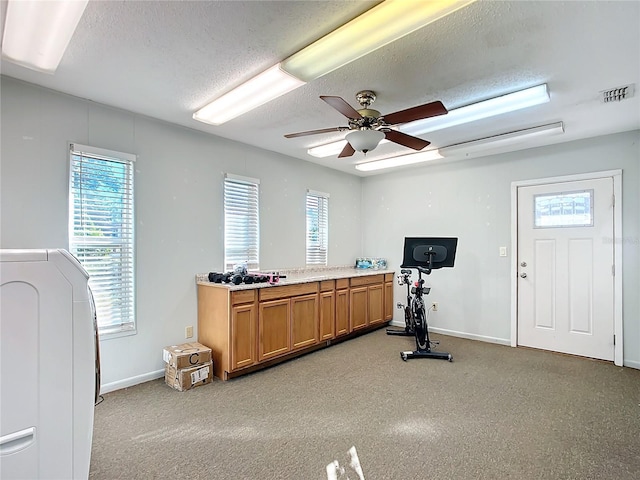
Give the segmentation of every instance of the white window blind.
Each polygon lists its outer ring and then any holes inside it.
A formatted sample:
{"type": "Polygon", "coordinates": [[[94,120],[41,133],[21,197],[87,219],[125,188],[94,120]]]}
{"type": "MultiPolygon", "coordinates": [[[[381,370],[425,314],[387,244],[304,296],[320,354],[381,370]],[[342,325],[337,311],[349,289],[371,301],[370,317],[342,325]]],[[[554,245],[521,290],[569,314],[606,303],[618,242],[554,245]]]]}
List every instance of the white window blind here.
{"type": "Polygon", "coordinates": [[[134,219],[133,162],[136,156],[71,143],[70,148],[69,242],[70,249],[90,275],[89,283],[95,302],[99,333],[103,335],[135,331],[134,276],[134,219]]]}
{"type": "Polygon", "coordinates": [[[247,268],[254,270],[259,269],[259,180],[226,174],[224,184],[225,241],[225,270],[230,270],[239,264],[246,264],[247,268]]]}
{"type": "Polygon", "coordinates": [[[328,247],[328,203],[329,195],[324,193],[316,192],[309,190],[306,197],[306,217],[307,221],[306,232],[306,264],[311,265],[327,265],[328,247]]]}

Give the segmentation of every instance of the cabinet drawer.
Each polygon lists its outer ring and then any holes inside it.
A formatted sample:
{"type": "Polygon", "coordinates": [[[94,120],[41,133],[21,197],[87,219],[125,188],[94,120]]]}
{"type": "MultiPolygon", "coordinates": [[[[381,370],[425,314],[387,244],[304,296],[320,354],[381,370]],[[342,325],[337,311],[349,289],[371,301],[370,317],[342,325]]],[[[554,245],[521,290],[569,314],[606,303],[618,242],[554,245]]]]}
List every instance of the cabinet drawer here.
{"type": "Polygon", "coordinates": [[[349,287],[349,279],[347,278],[343,278],[345,279],[337,279],[336,282],[336,289],[344,289],[349,287]]]}
{"type": "Polygon", "coordinates": [[[358,277],[351,278],[350,283],[351,287],[356,286],[367,285],[377,283],[381,283],[384,281],[384,277],[383,273],[378,275],[373,275],[358,277]]]}
{"type": "Polygon", "coordinates": [[[327,280],[325,281],[321,281],[320,284],[320,291],[323,292],[330,291],[334,289],[335,284],[334,280],[327,280]]]}
{"type": "Polygon", "coordinates": [[[253,303],[256,298],[256,289],[251,289],[247,290],[235,291],[231,292],[231,301],[232,305],[247,303],[253,303]]]}
{"type": "Polygon", "coordinates": [[[385,282],[392,282],[394,278],[394,274],[392,273],[388,274],[385,274],[384,277],[385,282]]]}
{"type": "Polygon", "coordinates": [[[318,282],[312,282],[310,283],[298,284],[285,286],[269,287],[261,288],[259,294],[260,301],[270,300],[314,293],[318,293],[318,282]]]}

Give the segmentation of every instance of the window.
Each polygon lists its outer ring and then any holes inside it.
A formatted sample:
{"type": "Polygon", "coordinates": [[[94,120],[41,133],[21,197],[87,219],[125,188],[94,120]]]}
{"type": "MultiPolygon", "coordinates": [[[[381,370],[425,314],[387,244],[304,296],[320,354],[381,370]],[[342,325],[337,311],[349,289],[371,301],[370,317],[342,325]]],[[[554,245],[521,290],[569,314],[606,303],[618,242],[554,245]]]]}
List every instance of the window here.
{"type": "Polygon", "coordinates": [[[259,180],[250,178],[226,174],[224,185],[224,203],[225,225],[224,237],[225,257],[225,270],[232,270],[237,264],[245,264],[248,269],[257,270],[259,266],[259,180]]]}
{"type": "Polygon", "coordinates": [[[106,335],[135,331],[134,276],[133,162],[136,156],[71,143],[70,150],[69,240],[70,251],[75,255],[90,275],[89,283],[95,302],[99,334],[106,335]]]}
{"type": "Polygon", "coordinates": [[[329,195],[324,193],[316,192],[309,190],[306,199],[306,264],[311,265],[327,265],[328,243],[328,203],[329,195]]]}
{"type": "Polygon", "coordinates": [[[593,190],[587,190],[585,191],[567,192],[539,195],[534,195],[534,208],[535,228],[566,227],[593,226],[593,190]]]}

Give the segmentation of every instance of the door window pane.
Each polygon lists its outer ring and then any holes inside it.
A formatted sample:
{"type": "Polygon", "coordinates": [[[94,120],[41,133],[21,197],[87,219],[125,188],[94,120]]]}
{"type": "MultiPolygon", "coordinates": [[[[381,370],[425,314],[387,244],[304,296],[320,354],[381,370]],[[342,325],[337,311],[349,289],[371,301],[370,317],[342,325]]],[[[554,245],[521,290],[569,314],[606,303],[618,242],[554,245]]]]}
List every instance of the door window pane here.
{"type": "Polygon", "coordinates": [[[539,195],[534,195],[534,228],[563,227],[593,226],[593,190],[584,190],[586,191],[567,192],[539,195]]]}

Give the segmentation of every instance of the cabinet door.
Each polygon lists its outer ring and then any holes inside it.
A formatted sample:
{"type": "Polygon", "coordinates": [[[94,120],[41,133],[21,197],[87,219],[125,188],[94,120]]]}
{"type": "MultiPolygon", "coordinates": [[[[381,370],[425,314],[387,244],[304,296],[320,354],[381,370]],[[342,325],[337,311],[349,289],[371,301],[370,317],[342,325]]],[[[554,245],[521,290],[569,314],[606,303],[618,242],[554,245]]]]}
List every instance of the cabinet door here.
{"type": "Polygon", "coordinates": [[[370,325],[384,322],[384,311],[383,307],[384,303],[384,290],[382,282],[381,284],[372,285],[368,287],[368,322],[370,325]]]}
{"type": "Polygon", "coordinates": [[[317,344],[319,331],[318,324],[318,294],[301,296],[291,298],[291,338],[292,350],[317,344]]]}
{"type": "Polygon", "coordinates": [[[385,293],[384,298],[384,307],[385,321],[392,320],[393,316],[393,282],[386,282],[384,286],[385,293]]]}
{"type": "Polygon", "coordinates": [[[237,305],[232,308],[231,331],[232,346],[231,351],[231,369],[233,370],[252,365],[256,360],[256,343],[255,338],[256,326],[255,319],[256,309],[254,304],[249,304],[245,305],[237,305]]]}
{"type": "Polygon", "coordinates": [[[320,293],[320,340],[329,340],[335,337],[335,298],[333,290],[320,293]]]}
{"type": "Polygon", "coordinates": [[[259,362],[285,353],[290,352],[290,303],[289,299],[277,300],[259,303],[259,316],[258,321],[259,327],[258,355],[259,362]]]}
{"type": "Polygon", "coordinates": [[[342,335],[350,333],[349,322],[349,289],[336,290],[336,311],[335,316],[336,322],[336,336],[342,335]]]}
{"type": "Polygon", "coordinates": [[[350,322],[352,331],[366,327],[368,323],[367,319],[368,317],[367,311],[368,303],[368,287],[364,286],[362,287],[350,288],[350,322]]]}

